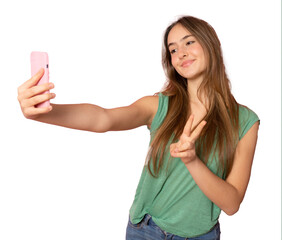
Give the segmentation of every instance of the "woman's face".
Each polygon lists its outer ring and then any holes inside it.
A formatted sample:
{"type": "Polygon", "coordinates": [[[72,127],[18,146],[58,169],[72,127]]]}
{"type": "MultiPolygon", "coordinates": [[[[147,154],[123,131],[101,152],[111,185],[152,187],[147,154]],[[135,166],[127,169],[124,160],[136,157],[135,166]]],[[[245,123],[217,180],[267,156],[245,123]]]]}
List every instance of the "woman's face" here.
{"type": "Polygon", "coordinates": [[[181,24],[177,24],[171,29],[169,33],[167,42],[171,57],[171,62],[176,71],[183,77],[190,80],[202,80],[203,74],[206,69],[206,60],[203,49],[197,39],[185,28],[181,24]]]}

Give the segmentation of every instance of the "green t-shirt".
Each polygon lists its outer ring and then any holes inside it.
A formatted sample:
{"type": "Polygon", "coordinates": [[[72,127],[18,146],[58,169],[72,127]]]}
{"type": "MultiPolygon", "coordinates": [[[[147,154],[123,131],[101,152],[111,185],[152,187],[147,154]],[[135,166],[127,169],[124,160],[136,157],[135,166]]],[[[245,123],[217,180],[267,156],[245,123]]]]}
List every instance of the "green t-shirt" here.
{"type": "MultiPolygon", "coordinates": [[[[207,233],[217,223],[221,209],[208,199],[196,184],[185,165],[180,158],[174,158],[173,161],[169,161],[169,155],[165,155],[164,162],[163,171],[160,171],[159,176],[155,178],[151,176],[146,165],[144,167],[136,192],[135,198],[130,210],[130,218],[133,224],[139,223],[143,218],[145,214],[151,215],[154,222],[162,229],[167,232],[183,237],[195,237],[207,233]]],[[[239,139],[241,139],[254,123],[259,120],[258,116],[252,111],[245,107],[239,106],[239,122],[240,124],[239,139]]],[[[152,132],[157,130],[162,123],[167,113],[169,100],[169,97],[159,93],[159,103],[157,112],[152,122],[150,131],[152,137],[152,132]]],[[[217,165],[218,161],[215,155],[215,159],[209,159],[207,166],[213,173],[217,174],[217,165]]]]}

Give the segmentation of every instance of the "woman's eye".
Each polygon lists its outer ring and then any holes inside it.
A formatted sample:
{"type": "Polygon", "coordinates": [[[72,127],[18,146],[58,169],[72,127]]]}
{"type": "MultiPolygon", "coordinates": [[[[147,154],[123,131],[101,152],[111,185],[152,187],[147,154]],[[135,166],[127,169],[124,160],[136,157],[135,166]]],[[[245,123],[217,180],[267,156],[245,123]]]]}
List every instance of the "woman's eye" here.
{"type": "Polygon", "coordinates": [[[176,52],[178,50],[174,49],[171,49],[173,50],[170,50],[171,55],[172,54],[176,52]]]}
{"type": "Polygon", "coordinates": [[[196,41],[188,41],[186,44],[186,45],[190,45],[194,43],[196,41]]]}

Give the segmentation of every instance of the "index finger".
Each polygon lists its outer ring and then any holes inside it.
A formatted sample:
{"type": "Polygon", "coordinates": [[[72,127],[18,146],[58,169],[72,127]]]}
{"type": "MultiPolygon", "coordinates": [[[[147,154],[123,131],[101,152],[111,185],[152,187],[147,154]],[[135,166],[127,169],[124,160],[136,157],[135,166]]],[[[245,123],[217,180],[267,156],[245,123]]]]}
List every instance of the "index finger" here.
{"type": "Polygon", "coordinates": [[[20,90],[21,89],[27,89],[31,87],[36,85],[42,77],[44,74],[44,68],[41,68],[39,71],[28,80],[21,85],[18,89],[20,90]]]}
{"type": "Polygon", "coordinates": [[[191,114],[188,120],[185,125],[183,132],[185,134],[188,136],[190,136],[193,122],[194,118],[194,115],[191,114]]]}
{"type": "Polygon", "coordinates": [[[200,135],[200,134],[207,122],[206,121],[202,121],[195,129],[192,133],[191,136],[192,142],[195,143],[195,142],[198,138],[200,135]]]}

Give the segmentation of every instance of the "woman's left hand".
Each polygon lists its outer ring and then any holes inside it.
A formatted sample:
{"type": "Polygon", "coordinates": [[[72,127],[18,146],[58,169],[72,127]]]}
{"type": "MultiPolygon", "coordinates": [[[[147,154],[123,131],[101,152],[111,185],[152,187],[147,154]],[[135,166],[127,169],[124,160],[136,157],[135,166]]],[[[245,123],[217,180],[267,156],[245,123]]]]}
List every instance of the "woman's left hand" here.
{"type": "Polygon", "coordinates": [[[170,145],[170,153],[172,157],[182,158],[180,159],[185,163],[183,164],[188,164],[189,162],[194,161],[197,157],[195,147],[195,143],[198,138],[199,137],[202,130],[206,123],[206,121],[202,121],[192,132],[192,126],[194,118],[194,117],[195,116],[191,115],[188,120],[186,124],[178,142],[170,145]]]}

